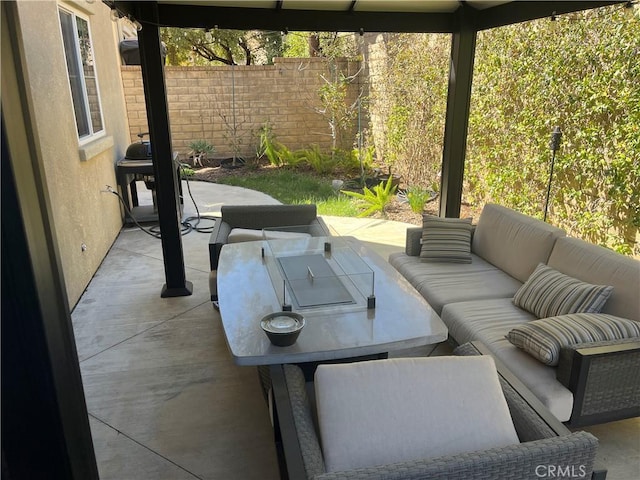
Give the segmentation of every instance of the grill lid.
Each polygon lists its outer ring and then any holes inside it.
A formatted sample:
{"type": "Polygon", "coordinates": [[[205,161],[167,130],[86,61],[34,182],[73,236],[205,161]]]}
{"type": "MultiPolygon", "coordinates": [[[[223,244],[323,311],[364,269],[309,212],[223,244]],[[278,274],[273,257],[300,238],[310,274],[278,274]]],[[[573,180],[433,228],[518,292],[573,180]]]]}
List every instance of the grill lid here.
{"type": "Polygon", "coordinates": [[[145,135],[148,135],[148,133],[140,133],[137,135],[140,139],[140,142],[136,142],[129,145],[126,152],[125,158],[131,160],[152,160],[151,146],[149,141],[144,141],[142,140],[145,135]]]}
{"type": "Polygon", "coordinates": [[[144,142],[140,142],[132,143],[127,149],[125,158],[132,160],[146,160],[152,158],[150,142],[145,140],[144,142]]]}

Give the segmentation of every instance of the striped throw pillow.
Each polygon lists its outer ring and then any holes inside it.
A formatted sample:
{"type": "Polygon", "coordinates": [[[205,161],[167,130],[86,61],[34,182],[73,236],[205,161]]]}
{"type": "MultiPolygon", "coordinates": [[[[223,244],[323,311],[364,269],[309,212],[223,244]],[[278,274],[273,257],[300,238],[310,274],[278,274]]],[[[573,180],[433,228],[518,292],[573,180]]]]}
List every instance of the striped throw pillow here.
{"type": "Polygon", "coordinates": [[[539,318],[543,318],[573,313],[599,313],[613,290],[613,286],[595,285],[589,284],[561,273],[550,267],[540,263],[525,283],[516,293],[513,299],[515,305],[535,315],[539,318]]]}
{"type": "Polygon", "coordinates": [[[578,313],[535,320],[522,325],[511,330],[506,337],[509,341],[546,365],[554,366],[558,364],[561,348],[575,344],[640,337],[640,323],[611,315],[596,313],[578,313]]]}
{"type": "Polygon", "coordinates": [[[424,215],[420,257],[422,262],[441,262],[464,263],[471,263],[471,222],[471,218],[462,219],[450,218],[443,218],[430,215],[424,215]]]}

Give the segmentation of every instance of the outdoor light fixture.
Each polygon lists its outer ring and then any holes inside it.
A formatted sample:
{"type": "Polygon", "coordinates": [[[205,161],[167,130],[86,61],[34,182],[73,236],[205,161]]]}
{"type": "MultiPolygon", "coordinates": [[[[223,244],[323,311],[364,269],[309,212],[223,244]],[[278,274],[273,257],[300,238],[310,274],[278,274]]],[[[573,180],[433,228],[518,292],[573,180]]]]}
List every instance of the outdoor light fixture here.
{"type": "Polygon", "coordinates": [[[549,202],[550,196],[550,192],[552,183],[555,160],[556,153],[560,146],[562,133],[559,126],[555,126],[553,130],[551,140],[549,144],[549,147],[552,152],[552,157],[550,167],[549,177],[544,210],[544,214],[543,221],[547,222],[546,221],[549,202]]]}

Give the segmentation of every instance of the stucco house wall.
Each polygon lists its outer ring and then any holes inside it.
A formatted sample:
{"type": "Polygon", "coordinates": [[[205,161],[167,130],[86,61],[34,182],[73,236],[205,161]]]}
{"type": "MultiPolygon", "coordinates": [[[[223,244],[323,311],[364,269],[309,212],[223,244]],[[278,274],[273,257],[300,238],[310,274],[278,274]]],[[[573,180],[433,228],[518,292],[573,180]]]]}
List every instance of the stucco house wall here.
{"type": "Polygon", "coordinates": [[[27,90],[36,137],[35,142],[44,164],[43,176],[47,187],[54,220],[53,229],[60,253],[69,305],[75,305],[120,231],[122,224],[121,210],[117,197],[104,191],[107,184],[116,187],[115,162],[123,156],[129,141],[129,131],[120,72],[120,61],[117,49],[116,26],[110,19],[108,8],[100,2],[89,3],[85,1],[38,1],[34,2],[18,2],[19,29],[26,66],[27,90]],[[104,125],[104,135],[87,143],[80,143],[77,133],[58,11],[60,5],[88,18],[91,33],[104,125]]]}

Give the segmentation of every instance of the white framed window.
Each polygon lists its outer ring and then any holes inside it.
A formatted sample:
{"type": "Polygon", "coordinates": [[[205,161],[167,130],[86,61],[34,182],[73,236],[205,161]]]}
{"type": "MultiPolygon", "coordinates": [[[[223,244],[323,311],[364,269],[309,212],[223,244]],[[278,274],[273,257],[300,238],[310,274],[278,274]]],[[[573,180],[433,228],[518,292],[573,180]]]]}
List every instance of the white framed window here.
{"type": "Polygon", "coordinates": [[[59,8],[59,15],[69,81],[73,104],[78,135],[81,142],[104,131],[102,114],[97,77],[95,67],[95,62],[88,20],[69,10],[59,8]]]}

